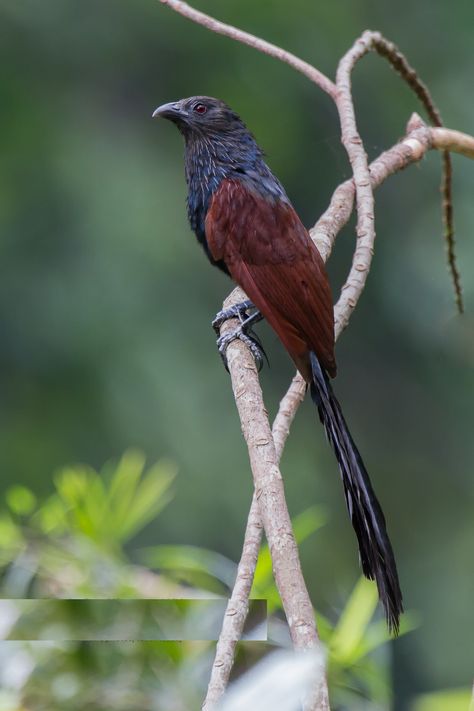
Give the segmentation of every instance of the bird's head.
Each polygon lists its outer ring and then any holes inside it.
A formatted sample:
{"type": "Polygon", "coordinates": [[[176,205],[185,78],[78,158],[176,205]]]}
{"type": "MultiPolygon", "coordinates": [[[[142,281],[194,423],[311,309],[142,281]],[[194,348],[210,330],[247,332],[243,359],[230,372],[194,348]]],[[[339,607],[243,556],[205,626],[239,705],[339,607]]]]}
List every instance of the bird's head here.
{"type": "Polygon", "coordinates": [[[153,113],[153,117],[165,118],[173,122],[187,139],[196,136],[219,136],[247,132],[245,125],[240,118],[229,106],[219,99],[205,96],[196,96],[164,104],[156,109],[153,113]]]}

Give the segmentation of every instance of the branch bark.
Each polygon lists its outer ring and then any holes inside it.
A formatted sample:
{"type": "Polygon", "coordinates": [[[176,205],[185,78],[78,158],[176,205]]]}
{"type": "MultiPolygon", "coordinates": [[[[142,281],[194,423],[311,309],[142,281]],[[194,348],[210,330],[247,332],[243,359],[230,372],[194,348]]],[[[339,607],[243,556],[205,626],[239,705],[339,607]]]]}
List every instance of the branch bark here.
{"type": "MultiPolygon", "coordinates": [[[[258,509],[270,549],[275,579],[287,620],[293,645],[296,650],[316,650],[318,660],[325,654],[317,633],[312,604],[304,581],[296,543],[294,538],[291,521],[285,499],[283,481],[278,463],[279,459],[273,438],[253,357],[245,345],[239,341],[232,341],[227,350],[228,364],[232,387],[244,437],[248,448],[258,509]]],[[[307,711],[329,711],[327,683],[324,675],[319,673],[310,697],[305,704],[307,711]]],[[[225,309],[242,300],[246,297],[240,289],[235,289],[223,304],[225,309]]],[[[224,334],[235,326],[236,321],[225,322],[220,331],[224,334]]],[[[206,709],[210,709],[210,704],[206,698],[206,709]]],[[[249,586],[247,581],[245,589],[250,590],[249,586]]],[[[226,647],[222,644],[220,652],[226,647]]],[[[219,677],[222,685],[222,673],[219,677]]]]}

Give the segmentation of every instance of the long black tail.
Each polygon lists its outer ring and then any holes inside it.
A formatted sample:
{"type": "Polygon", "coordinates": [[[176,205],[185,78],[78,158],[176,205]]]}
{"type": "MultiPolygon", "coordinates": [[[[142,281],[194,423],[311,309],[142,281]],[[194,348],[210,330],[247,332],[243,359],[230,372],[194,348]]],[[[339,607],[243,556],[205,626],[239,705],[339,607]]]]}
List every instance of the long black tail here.
{"type": "Polygon", "coordinates": [[[345,421],[339,404],[332,390],[327,374],[322,368],[315,354],[311,352],[311,361],[313,380],[310,387],[312,398],[318,409],[320,419],[325,428],[326,434],[336,456],[341,474],[347,506],[358,541],[361,565],[365,576],[376,581],[380,599],[384,607],[388,628],[398,634],[400,615],[403,611],[402,598],[394,555],[387,532],[383,512],[372,488],[368,474],[345,421]]]}

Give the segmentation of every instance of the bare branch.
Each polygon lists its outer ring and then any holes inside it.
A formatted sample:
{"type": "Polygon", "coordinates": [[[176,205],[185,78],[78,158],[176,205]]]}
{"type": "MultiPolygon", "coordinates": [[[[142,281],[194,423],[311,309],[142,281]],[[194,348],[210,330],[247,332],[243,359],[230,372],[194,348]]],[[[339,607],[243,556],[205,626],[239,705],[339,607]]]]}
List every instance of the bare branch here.
{"type": "MultiPolygon", "coordinates": [[[[210,711],[224,693],[228,683],[234,660],[236,641],[241,638],[248,612],[249,600],[263,532],[258,502],[254,492],[249,513],[244,539],[243,549],[236,576],[234,587],[227,608],[217,646],[206,697],[202,711],[210,711]]],[[[301,376],[297,372],[285,397],[286,403],[281,402],[278,414],[274,422],[272,430],[277,460],[280,460],[293,418],[296,413],[298,405],[304,397],[306,386],[301,376]]]]}
{"type": "MultiPolygon", "coordinates": [[[[293,644],[296,650],[315,649],[322,655],[323,650],[317,634],[312,605],[305,585],[291,523],[285,499],[283,483],[274,442],[265,408],[261,389],[253,358],[249,350],[239,341],[232,341],[227,350],[228,363],[232,386],[244,436],[248,448],[258,506],[271,553],[275,579],[288,623],[293,644]]],[[[327,686],[324,676],[318,678],[314,696],[307,704],[308,711],[329,709],[327,686]]],[[[226,308],[242,299],[243,293],[238,289],[223,303],[226,308]]],[[[223,325],[220,332],[224,333],[234,326],[235,321],[229,321],[223,325]]]]}
{"type": "Polygon", "coordinates": [[[369,171],[367,156],[360,136],[357,129],[355,114],[351,90],[351,74],[355,65],[370,49],[369,41],[364,35],[355,42],[353,46],[339,62],[336,78],[338,93],[336,101],[341,123],[342,142],[348,154],[353,171],[353,179],[356,193],[357,213],[357,242],[352,265],[348,278],[342,290],[340,299],[344,305],[343,312],[346,316],[345,321],[339,322],[343,329],[357,301],[356,295],[360,295],[364,287],[370,268],[373,252],[375,236],[374,213],[374,200],[369,171]]]}
{"type": "Polygon", "coordinates": [[[452,152],[456,152],[469,158],[474,159],[474,137],[456,130],[448,129],[443,127],[431,129],[432,147],[442,150],[445,149],[452,152]]]}
{"type": "Polygon", "coordinates": [[[203,711],[210,711],[223,695],[227,686],[233,664],[236,644],[241,638],[248,612],[250,595],[262,537],[262,526],[259,508],[255,493],[254,493],[246,527],[243,549],[232,593],[227,605],[222,627],[217,644],[215,657],[205,700],[202,707],[203,711]]]}
{"type": "Polygon", "coordinates": [[[258,37],[227,24],[221,22],[193,8],[180,0],[158,0],[163,4],[168,6],[183,16],[214,32],[228,37],[254,48],[263,53],[280,60],[297,70],[318,86],[334,100],[336,95],[336,87],[332,81],[316,68],[289,52],[258,37]]]}

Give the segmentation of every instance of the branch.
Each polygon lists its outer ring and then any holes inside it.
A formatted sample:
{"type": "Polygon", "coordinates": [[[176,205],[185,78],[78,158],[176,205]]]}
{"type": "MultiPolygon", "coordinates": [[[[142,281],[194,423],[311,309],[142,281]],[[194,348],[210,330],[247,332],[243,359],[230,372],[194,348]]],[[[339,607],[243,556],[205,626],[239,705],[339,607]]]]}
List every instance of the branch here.
{"type": "Polygon", "coordinates": [[[357,302],[356,294],[360,295],[365,285],[372,259],[375,237],[374,214],[374,200],[369,171],[367,156],[360,136],[357,129],[355,114],[351,90],[351,74],[355,64],[370,50],[370,41],[364,35],[355,42],[353,46],[340,61],[337,72],[337,79],[338,95],[336,101],[341,123],[342,142],[348,154],[353,171],[353,183],[355,187],[357,208],[357,241],[351,269],[340,298],[344,303],[344,311],[347,315],[343,328],[347,323],[349,316],[357,302]]]}
{"type": "Polygon", "coordinates": [[[443,127],[431,129],[432,147],[444,150],[448,150],[451,152],[456,152],[469,158],[474,159],[474,137],[461,132],[443,127]]]}
{"type": "MultiPolygon", "coordinates": [[[[323,655],[323,650],[317,633],[312,604],[305,585],[284,493],[283,481],[278,464],[278,456],[264,405],[262,393],[253,357],[247,347],[239,341],[234,341],[229,344],[227,352],[229,370],[235,399],[245,440],[248,448],[258,508],[270,549],[275,579],[289,627],[294,649],[305,650],[314,649],[323,655]]],[[[312,698],[307,703],[307,710],[326,711],[329,707],[326,679],[319,673],[312,698]]],[[[224,303],[224,309],[242,300],[244,294],[237,288],[224,303]]],[[[229,321],[221,327],[224,334],[235,326],[235,321],[229,321]]]]}
{"type": "Polygon", "coordinates": [[[241,638],[248,613],[250,595],[262,537],[262,524],[257,499],[254,493],[246,527],[242,555],[238,566],[235,583],[227,605],[219,638],[217,643],[215,657],[205,700],[202,707],[203,711],[211,711],[225,692],[229,679],[234,660],[236,644],[241,638]]]}
{"type": "MultiPolygon", "coordinates": [[[[205,701],[202,707],[203,711],[210,711],[223,695],[228,684],[234,660],[236,643],[241,638],[248,612],[249,602],[263,531],[257,497],[254,492],[245,533],[242,555],[238,567],[234,587],[227,606],[217,647],[205,701]]],[[[279,462],[288,436],[290,427],[298,406],[305,394],[305,383],[297,372],[285,397],[287,403],[280,403],[279,411],[272,428],[272,432],[277,460],[279,462]]]]}

